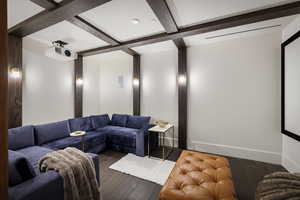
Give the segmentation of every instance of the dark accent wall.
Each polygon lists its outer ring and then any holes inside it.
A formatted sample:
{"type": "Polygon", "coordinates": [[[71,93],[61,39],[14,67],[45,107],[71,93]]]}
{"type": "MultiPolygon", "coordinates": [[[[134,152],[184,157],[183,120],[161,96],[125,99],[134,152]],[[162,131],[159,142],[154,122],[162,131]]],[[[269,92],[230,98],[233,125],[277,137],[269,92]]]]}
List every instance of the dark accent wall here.
{"type": "Polygon", "coordinates": [[[133,58],[133,80],[139,80],[139,84],[137,85],[133,84],[133,114],[136,115],[140,115],[140,90],[141,86],[140,71],[140,55],[134,55],[133,58]]]}
{"type": "Polygon", "coordinates": [[[19,78],[15,78],[11,76],[8,76],[8,108],[9,112],[8,121],[8,127],[10,128],[14,128],[20,126],[22,126],[22,38],[20,38],[13,36],[9,36],[8,39],[8,69],[9,73],[12,68],[16,68],[20,71],[21,75],[19,78]]]}
{"type": "Polygon", "coordinates": [[[178,82],[178,142],[179,148],[184,149],[188,148],[187,147],[187,90],[188,86],[187,59],[187,49],[186,47],[182,47],[178,49],[178,78],[183,75],[186,79],[187,80],[183,83],[178,82]]]}
{"type": "Polygon", "coordinates": [[[75,60],[74,75],[74,117],[82,117],[83,107],[83,85],[76,84],[78,79],[83,79],[83,57],[79,55],[77,59],[75,60]]]}
{"type": "Polygon", "coordinates": [[[8,93],[7,91],[8,83],[7,56],[7,17],[7,0],[1,0],[0,3],[1,10],[0,15],[0,44],[1,48],[0,53],[0,196],[1,200],[8,200],[8,155],[7,132],[8,128],[7,124],[8,120],[7,115],[8,114],[7,110],[8,104],[7,105],[8,93]]]}

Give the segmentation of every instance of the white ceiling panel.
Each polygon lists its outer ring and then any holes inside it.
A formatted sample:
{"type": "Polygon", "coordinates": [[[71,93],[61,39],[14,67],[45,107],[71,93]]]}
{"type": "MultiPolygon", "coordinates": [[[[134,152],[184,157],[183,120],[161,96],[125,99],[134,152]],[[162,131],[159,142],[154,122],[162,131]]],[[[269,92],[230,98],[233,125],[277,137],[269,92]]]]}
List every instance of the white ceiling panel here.
{"type": "Polygon", "coordinates": [[[48,44],[50,47],[52,42],[57,40],[61,40],[68,43],[67,47],[75,51],[80,51],[93,48],[109,45],[107,43],[99,39],[91,34],[72,24],[66,21],[64,21],[59,23],[42,30],[28,36],[26,36],[32,39],[48,44]]]}
{"type": "Polygon", "coordinates": [[[280,31],[289,23],[294,19],[297,17],[295,16],[291,16],[289,17],[279,18],[277,19],[265,21],[257,23],[235,27],[207,33],[203,34],[196,35],[184,38],[185,41],[187,46],[192,46],[204,44],[217,42],[231,39],[238,38],[253,36],[254,35],[265,34],[276,31],[280,31]]]}
{"type": "Polygon", "coordinates": [[[250,10],[254,10],[266,7],[268,7],[285,3],[297,1],[298,0],[167,0],[170,9],[175,19],[178,26],[183,27],[194,24],[202,23],[207,21],[224,17],[243,12],[250,10]]]}
{"type": "Polygon", "coordinates": [[[35,15],[44,10],[44,9],[33,3],[29,0],[8,0],[8,27],[10,28],[15,25],[25,20],[30,17],[35,15]]]}
{"type": "Polygon", "coordinates": [[[133,48],[136,51],[140,54],[146,54],[160,52],[172,50],[176,50],[177,48],[174,43],[173,41],[164,41],[166,42],[161,42],[147,45],[133,48]]]}
{"type": "Polygon", "coordinates": [[[107,33],[116,39],[120,41],[124,41],[150,35],[157,33],[164,32],[164,29],[158,20],[145,0],[115,0],[103,5],[81,14],[80,16],[103,31],[107,33]],[[133,19],[137,19],[141,22],[135,25],[132,22],[133,19]]]}

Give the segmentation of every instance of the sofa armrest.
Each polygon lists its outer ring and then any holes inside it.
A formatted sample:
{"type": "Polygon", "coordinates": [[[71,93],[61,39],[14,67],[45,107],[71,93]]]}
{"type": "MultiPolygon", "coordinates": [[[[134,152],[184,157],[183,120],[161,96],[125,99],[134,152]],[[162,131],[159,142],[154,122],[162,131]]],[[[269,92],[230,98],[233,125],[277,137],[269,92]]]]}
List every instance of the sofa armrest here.
{"type": "Polygon", "coordinates": [[[148,125],[140,129],[139,130],[136,136],[136,155],[139,156],[143,156],[141,157],[145,156],[145,136],[150,133],[148,131],[150,127],[156,126],[152,124],[148,124],[148,125]]]}
{"type": "Polygon", "coordinates": [[[59,200],[64,200],[64,191],[63,180],[61,176],[56,172],[52,171],[48,171],[50,172],[40,174],[34,178],[22,183],[10,188],[9,189],[9,200],[54,200],[52,199],[59,200]]]}
{"type": "Polygon", "coordinates": [[[100,169],[99,156],[95,154],[91,153],[87,153],[93,160],[95,168],[96,176],[97,180],[100,186],[100,169]]]}

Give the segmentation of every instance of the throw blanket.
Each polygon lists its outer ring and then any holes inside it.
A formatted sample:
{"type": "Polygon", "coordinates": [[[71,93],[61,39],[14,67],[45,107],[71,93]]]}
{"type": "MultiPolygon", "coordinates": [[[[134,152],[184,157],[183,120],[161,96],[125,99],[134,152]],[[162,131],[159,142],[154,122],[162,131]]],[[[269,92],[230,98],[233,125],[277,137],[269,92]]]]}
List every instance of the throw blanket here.
{"type": "Polygon", "coordinates": [[[256,200],[300,200],[300,174],[295,173],[295,174],[290,173],[286,172],[275,172],[275,173],[268,175],[265,176],[263,180],[259,183],[256,194],[256,200]]]}
{"type": "Polygon", "coordinates": [[[100,191],[96,177],[94,164],[92,159],[83,152],[75,148],[65,148],[67,149],[51,152],[45,155],[39,162],[39,168],[41,172],[45,172],[49,170],[54,170],[58,172],[62,176],[64,183],[64,200],[100,200],[100,191]]]}

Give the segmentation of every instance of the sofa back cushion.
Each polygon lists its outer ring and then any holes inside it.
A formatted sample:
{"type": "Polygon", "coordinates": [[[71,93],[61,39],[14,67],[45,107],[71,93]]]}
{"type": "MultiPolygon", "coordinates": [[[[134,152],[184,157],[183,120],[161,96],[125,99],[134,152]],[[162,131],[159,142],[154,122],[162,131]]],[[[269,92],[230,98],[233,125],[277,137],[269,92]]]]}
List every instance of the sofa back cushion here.
{"type": "Polygon", "coordinates": [[[110,124],[114,126],[126,127],[126,126],[128,115],[122,114],[114,114],[113,113],[111,122],[110,124]]]}
{"type": "Polygon", "coordinates": [[[19,184],[35,177],[36,175],[32,166],[27,159],[23,154],[18,152],[9,150],[8,154],[9,168],[9,187],[11,187],[19,184]]]}
{"type": "Polygon", "coordinates": [[[128,116],[127,125],[125,126],[129,128],[140,129],[148,126],[150,121],[150,117],[142,116],[128,116]]]}
{"type": "Polygon", "coordinates": [[[35,144],[34,135],[34,127],[32,126],[22,126],[24,127],[20,127],[11,129],[8,130],[8,145],[9,149],[14,150],[20,149],[23,148],[30,146],[32,146],[35,144]]]}
{"type": "Polygon", "coordinates": [[[90,118],[92,122],[93,128],[96,129],[101,128],[105,126],[109,125],[110,121],[109,115],[107,114],[103,114],[105,115],[99,115],[91,116],[90,118]]]}
{"type": "Polygon", "coordinates": [[[69,124],[67,120],[63,121],[52,123],[41,125],[35,126],[35,136],[37,144],[40,145],[56,140],[67,137],[69,136],[70,132],[69,124]]]}
{"type": "Polygon", "coordinates": [[[92,122],[90,117],[81,117],[83,118],[79,118],[69,119],[70,128],[71,132],[78,131],[89,131],[93,130],[93,127],[92,122]]]}

